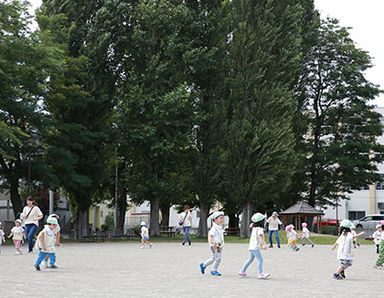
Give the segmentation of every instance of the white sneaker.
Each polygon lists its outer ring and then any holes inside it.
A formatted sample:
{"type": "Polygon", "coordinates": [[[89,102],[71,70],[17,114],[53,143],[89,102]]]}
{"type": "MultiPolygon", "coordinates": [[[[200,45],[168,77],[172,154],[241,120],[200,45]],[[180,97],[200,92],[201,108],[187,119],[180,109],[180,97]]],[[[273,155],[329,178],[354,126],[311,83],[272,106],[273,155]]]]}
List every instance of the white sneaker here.
{"type": "Polygon", "coordinates": [[[49,268],[48,261],[44,259],[42,263],[42,265],[44,268],[48,268],[48,266],[49,268]]]}
{"type": "Polygon", "coordinates": [[[16,255],[20,255],[20,253],[21,252],[17,251],[13,254],[16,255]]]}
{"type": "Polygon", "coordinates": [[[139,247],[142,249],[144,249],[144,246],[139,247]]]}
{"type": "Polygon", "coordinates": [[[260,279],[264,279],[268,278],[271,274],[272,273],[260,273],[262,274],[258,274],[258,278],[260,279]]]}

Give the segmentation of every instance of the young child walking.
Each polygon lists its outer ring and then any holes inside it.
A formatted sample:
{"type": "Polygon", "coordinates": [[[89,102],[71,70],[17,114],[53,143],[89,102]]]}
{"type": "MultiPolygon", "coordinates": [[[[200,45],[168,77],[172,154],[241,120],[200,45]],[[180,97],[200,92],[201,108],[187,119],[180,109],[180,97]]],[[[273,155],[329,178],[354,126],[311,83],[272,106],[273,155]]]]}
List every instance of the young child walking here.
{"type": "Polygon", "coordinates": [[[212,226],[208,234],[208,243],[209,243],[212,255],[209,259],[202,263],[200,263],[200,270],[203,275],[207,266],[213,264],[213,268],[210,272],[211,275],[216,276],[221,276],[221,273],[218,272],[218,267],[220,263],[224,244],[224,235],[223,231],[222,226],[224,222],[224,213],[220,211],[215,211],[211,216],[212,222],[212,226]]]}
{"type": "Polygon", "coordinates": [[[297,240],[297,233],[294,229],[294,225],[291,224],[287,226],[286,227],[285,229],[288,242],[288,247],[292,249],[294,251],[298,251],[299,249],[296,242],[297,240]]]}
{"type": "Polygon", "coordinates": [[[346,278],[345,271],[348,267],[352,266],[353,262],[353,258],[352,251],[353,240],[359,237],[365,233],[365,231],[355,235],[352,235],[351,230],[352,222],[346,219],[343,219],[340,224],[340,235],[339,237],[332,247],[332,250],[338,248],[337,253],[337,258],[340,262],[340,265],[337,270],[333,275],[333,278],[340,280],[346,278]]]}
{"type": "MultiPolygon", "coordinates": [[[[351,224],[351,228],[350,226],[352,236],[353,236],[357,235],[356,230],[356,228],[354,224],[352,222],[351,224]]],[[[358,242],[357,237],[355,238],[353,238],[353,244],[354,248],[360,247],[360,243],[358,242]]]]}
{"type": "MultiPolygon", "coordinates": [[[[58,223],[56,227],[53,231],[55,240],[55,244],[58,248],[59,247],[61,246],[60,241],[60,233],[59,216],[56,214],[52,214],[48,216],[47,220],[51,219],[52,218],[56,219],[58,223]]],[[[48,263],[49,257],[49,255],[46,255],[42,263],[43,267],[47,268],[49,267],[48,263]]],[[[37,250],[38,248],[38,242],[36,242],[37,246],[37,250]]],[[[47,226],[48,225],[44,226],[47,227],[47,226]]]]}
{"type": "Polygon", "coordinates": [[[1,248],[3,240],[5,243],[5,234],[2,229],[2,224],[0,221],[0,255],[1,253],[1,248]]]}
{"type": "Polygon", "coordinates": [[[306,240],[311,244],[312,248],[314,247],[314,243],[311,241],[310,237],[310,233],[308,228],[307,227],[307,223],[302,223],[302,235],[301,239],[302,241],[302,245],[305,246],[306,244],[306,240]]]}
{"type": "Polygon", "coordinates": [[[380,241],[382,233],[382,226],[383,225],[379,224],[377,225],[376,226],[376,230],[372,235],[376,248],[376,252],[377,254],[379,253],[379,249],[380,241]]]}
{"type": "Polygon", "coordinates": [[[16,250],[15,255],[22,255],[22,251],[20,248],[22,241],[22,240],[26,238],[24,231],[24,230],[21,225],[22,223],[20,219],[18,219],[15,221],[15,225],[11,230],[11,234],[7,237],[10,238],[12,237],[16,250]]]}
{"type": "Polygon", "coordinates": [[[37,259],[34,265],[37,271],[41,271],[40,266],[41,263],[48,254],[50,261],[50,268],[54,269],[59,268],[55,264],[56,261],[55,246],[56,239],[54,230],[55,230],[58,224],[57,220],[55,218],[51,218],[47,220],[47,224],[44,228],[38,235],[37,240],[40,243],[38,244],[39,250],[39,254],[37,259]]]}
{"type": "Polygon", "coordinates": [[[249,246],[249,259],[247,260],[238,274],[243,277],[247,277],[246,271],[249,265],[253,262],[255,257],[257,258],[258,262],[258,279],[264,279],[269,277],[271,273],[263,273],[263,259],[260,250],[266,250],[267,246],[264,240],[264,229],[263,231],[264,221],[266,216],[260,213],[255,213],[251,219],[252,223],[250,227],[252,230],[249,246]]]}
{"type": "MultiPolygon", "coordinates": [[[[382,231],[379,245],[379,253],[375,266],[376,269],[383,269],[384,257],[384,233],[382,231]]],[[[384,222],[384,221],[381,221],[381,228],[384,232],[384,222]]]]}
{"type": "Polygon", "coordinates": [[[142,239],[141,240],[141,244],[142,244],[141,248],[143,249],[145,248],[145,244],[148,244],[150,248],[152,248],[152,244],[153,243],[149,242],[149,232],[147,226],[146,228],[146,224],[143,220],[141,223],[141,232],[140,234],[142,239]]]}

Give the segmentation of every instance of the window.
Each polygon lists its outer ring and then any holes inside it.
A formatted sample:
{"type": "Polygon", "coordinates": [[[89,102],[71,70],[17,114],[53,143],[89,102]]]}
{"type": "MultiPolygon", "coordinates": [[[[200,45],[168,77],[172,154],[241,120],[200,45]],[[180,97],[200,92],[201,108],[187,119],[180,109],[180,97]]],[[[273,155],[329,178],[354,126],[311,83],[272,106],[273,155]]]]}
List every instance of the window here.
{"type": "MultiPolygon", "coordinates": [[[[376,182],[375,184],[376,190],[384,190],[384,182],[376,182]]],[[[384,176],[384,174],[380,174],[381,178],[383,178],[384,176]]]]}
{"type": "Polygon", "coordinates": [[[348,218],[349,216],[349,220],[356,220],[361,218],[365,216],[365,211],[349,211],[348,218]]]}
{"type": "Polygon", "coordinates": [[[373,220],[380,221],[380,220],[384,220],[384,216],[373,216],[373,220]]]}

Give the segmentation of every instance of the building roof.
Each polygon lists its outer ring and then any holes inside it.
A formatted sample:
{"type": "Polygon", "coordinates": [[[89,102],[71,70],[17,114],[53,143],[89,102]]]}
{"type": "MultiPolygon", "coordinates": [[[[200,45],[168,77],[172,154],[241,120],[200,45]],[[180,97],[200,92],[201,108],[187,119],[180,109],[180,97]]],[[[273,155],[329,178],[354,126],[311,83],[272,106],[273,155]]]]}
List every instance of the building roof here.
{"type": "Polygon", "coordinates": [[[295,204],[287,209],[281,212],[280,211],[279,214],[284,215],[305,214],[308,215],[320,215],[324,214],[323,211],[315,209],[315,208],[311,206],[307,203],[303,201],[300,201],[295,204]]]}

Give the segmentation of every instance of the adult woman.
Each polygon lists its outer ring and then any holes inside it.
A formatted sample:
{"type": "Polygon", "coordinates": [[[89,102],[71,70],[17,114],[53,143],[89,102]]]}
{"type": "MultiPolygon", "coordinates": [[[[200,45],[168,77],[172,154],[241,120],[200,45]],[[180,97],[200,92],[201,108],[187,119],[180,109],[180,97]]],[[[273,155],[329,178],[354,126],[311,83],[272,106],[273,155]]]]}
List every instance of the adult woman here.
{"type": "Polygon", "coordinates": [[[186,245],[185,244],[188,240],[189,245],[191,245],[191,241],[189,237],[189,234],[192,223],[192,217],[190,209],[188,205],[185,205],[184,208],[184,212],[181,213],[179,217],[179,224],[183,227],[184,235],[184,239],[182,245],[186,245]]]}
{"type": "Polygon", "coordinates": [[[280,249],[280,240],[278,234],[279,225],[283,225],[281,221],[279,220],[277,212],[273,212],[271,217],[268,218],[267,222],[268,226],[269,236],[270,248],[274,248],[273,247],[272,235],[274,232],[277,243],[277,244],[280,249]]]}
{"type": "Polygon", "coordinates": [[[25,219],[25,235],[28,242],[29,248],[29,252],[33,252],[34,240],[34,236],[38,226],[38,221],[42,219],[43,215],[40,209],[36,206],[35,207],[35,202],[31,197],[27,197],[27,206],[25,206],[21,215],[21,219],[25,219]]]}

